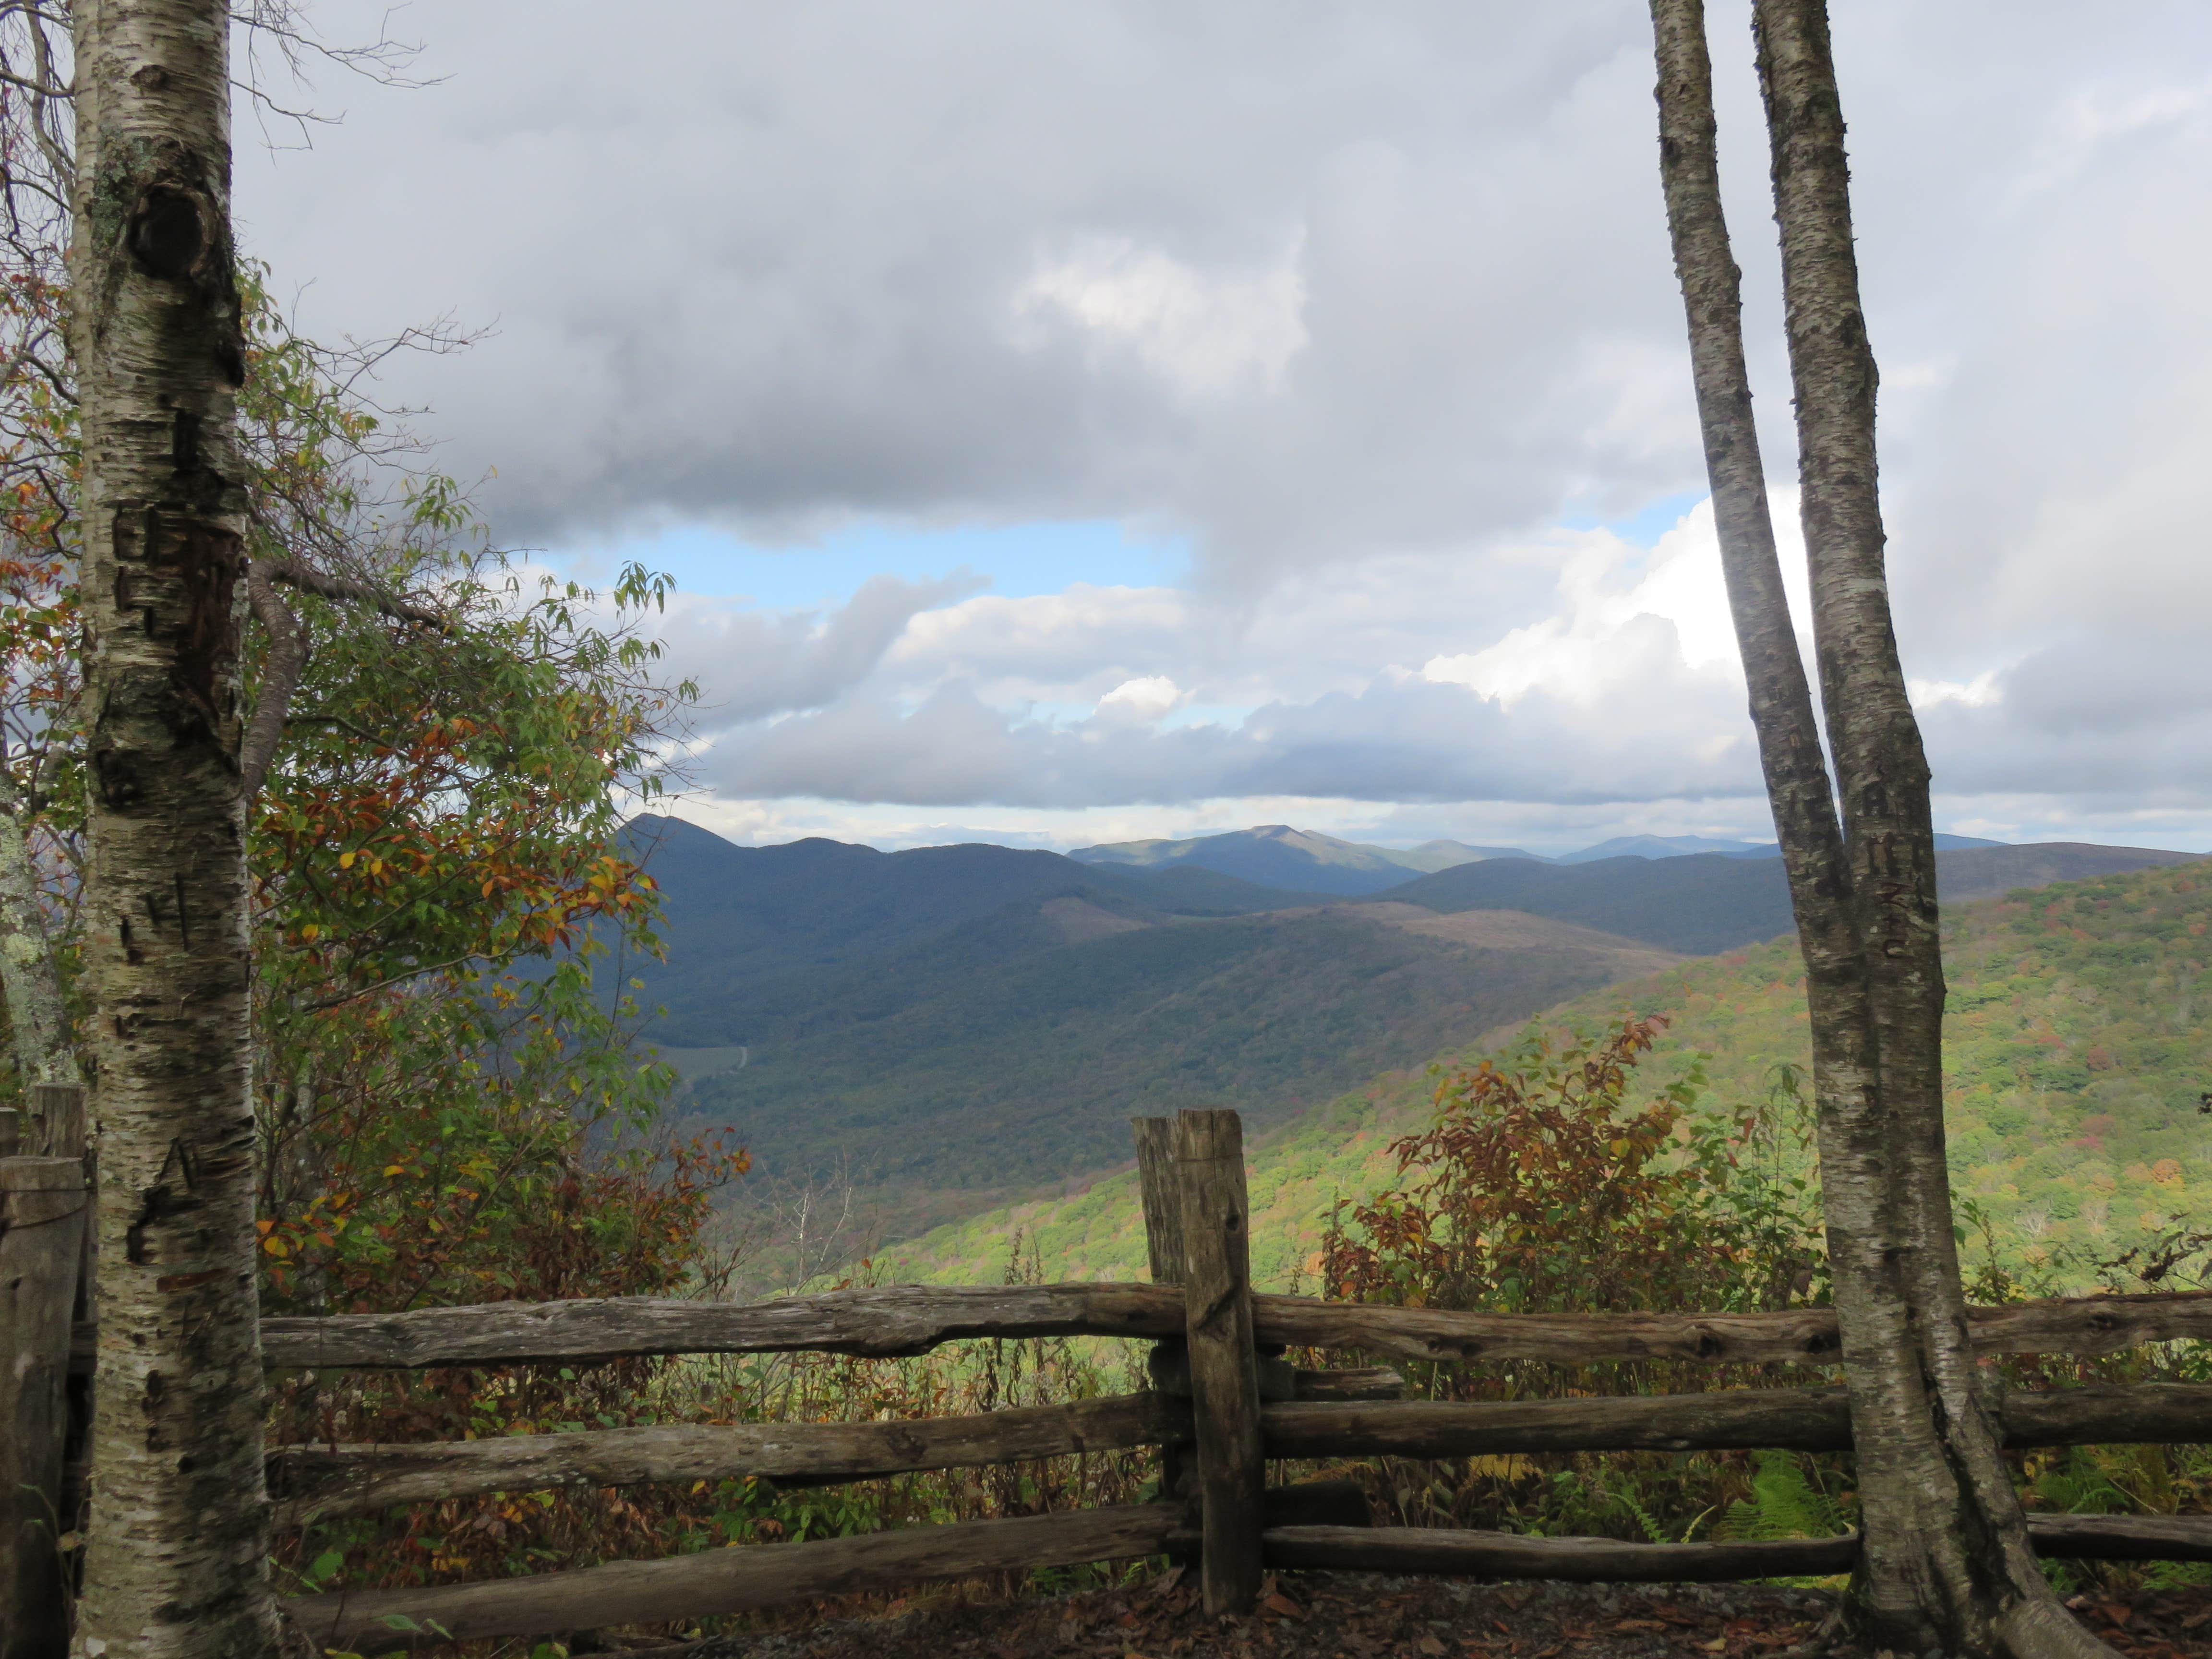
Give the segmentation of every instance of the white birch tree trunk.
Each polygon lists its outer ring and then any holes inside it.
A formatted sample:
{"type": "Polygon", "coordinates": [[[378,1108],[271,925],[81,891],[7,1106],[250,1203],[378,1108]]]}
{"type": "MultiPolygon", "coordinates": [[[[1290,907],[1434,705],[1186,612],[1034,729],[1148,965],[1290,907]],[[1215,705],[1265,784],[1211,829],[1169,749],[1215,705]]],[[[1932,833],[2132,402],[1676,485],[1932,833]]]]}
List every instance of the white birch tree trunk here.
{"type": "Polygon", "coordinates": [[[1809,562],[1814,638],[1879,1065],[1877,1096],[1853,1129],[1847,1177],[1883,1224],[1885,1332],[1901,1319],[1907,1340],[1883,1356],[1887,1404],[1917,1409],[1891,1424],[1901,1443],[1882,1461],[1881,1547],[1870,1521],[1864,1588],[1870,1625],[1882,1638],[1934,1636],[1955,1652],[2017,1656],[2110,1654],[2060,1607],[2033,1554],[1969,1337],[1955,1243],[1943,1113],[1942,1032],[1946,991],[1941,952],[1929,768],[1908,692],[1890,612],[1875,438],[1877,374],[1860,297],[1848,188],[1848,162],[1825,0],[1754,0],[1754,36],[1770,140],[1798,440],[1802,520],[1809,562]]]}
{"type": "Polygon", "coordinates": [[[1728,586],[1807,969],[1827,1229],[1853,1415],[1864,1547],[1851,1607],[1857,1635],[1875,1647],[2029,1659],[2110,1653],[2060,1608],[2027,1547],[2024,1522],[1979,1393],[1953,1239],[1941,1092],[1942,975],[1928,773],[1890,623],[1875,467],[1875,368],[1858,299],[1840,115],[1821,0],[1755,0],[1760,71],[1772,142],[1818,659],[1841,800],[1840,825],[1777,559],[1741,338],[1740,285],[1722,210],[1703,0],[1651,0],[1659,73],[1662,171],[1728,586]]]}
{"type": "Polygon", "coordinates": [[[234,409],[243,363],[229,220],[228,10],[220,0],[81,0],[74,21],[78,103],[71,333],[82,402],[83,563],[90,862],[83,948],[101,1187],[94,1499],[76,1650],[88,1656],[264,1656],[277,1650],[279,1629],[268,1585],[252,1219],[254,1128],[248,1093],[247,958],[238,651],[244,604],[243,492],[234,409]]]}

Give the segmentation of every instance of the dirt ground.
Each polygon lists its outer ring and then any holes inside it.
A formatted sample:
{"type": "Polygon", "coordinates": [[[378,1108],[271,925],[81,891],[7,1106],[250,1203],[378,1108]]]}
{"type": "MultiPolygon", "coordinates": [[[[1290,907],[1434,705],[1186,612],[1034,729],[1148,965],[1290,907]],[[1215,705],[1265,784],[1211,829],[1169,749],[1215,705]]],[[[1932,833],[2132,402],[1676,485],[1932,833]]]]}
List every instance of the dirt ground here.
{"type": "MultiPolygon", "coordinates": [[[[1178,1575],[1131,1588],[945,1607],[655,1649],[655,1659],[1767,1659],[1808,1639],[1831,1606],[1825,1593],[1736,1584],[1647,1587],[1504,1584],[1315,1572],[1271,1578],[1261,1608],[1251,1619],[1207,1620],[1196,1607],[1195,1586],[1178,1575]]],[[[2212,1589],[2192,1589],[2069,1603],[2091,1629],[2129,1659],[2194,1659],[2212,1653],[2212,1589]]]]}

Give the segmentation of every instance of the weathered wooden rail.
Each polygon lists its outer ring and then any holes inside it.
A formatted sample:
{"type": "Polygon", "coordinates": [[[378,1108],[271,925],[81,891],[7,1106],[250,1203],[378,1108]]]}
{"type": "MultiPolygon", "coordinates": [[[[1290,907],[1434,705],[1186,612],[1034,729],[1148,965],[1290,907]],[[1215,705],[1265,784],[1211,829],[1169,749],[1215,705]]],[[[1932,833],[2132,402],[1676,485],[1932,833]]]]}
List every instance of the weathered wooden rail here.
{"type": "MultiPolygon", "coordinates": [[[[475,1494],[757,1477],[793,1486],[858,1481],[921,1470],[983,1466],[1087,1452],[1190,1445],[1195,1435],[1188,1401],[1152,1392],[918,1421],[640,1427],[449,1443],[286,1447],[270,1455],[270,1486],[285,1524],[475,1494]]],[[[1389,1455],[1419,1459],[1606,1450],[1850,1449],[1849,1405],[1842,1389],[1740,1389],[1692,1395],[1464,1403],[1390,1401],[1262,1402],[1258,1412],[1263,1455],[1269,1460],[1306,1461],[1389,1455]]],[[[2212,1440],[2212,1385],[2147,1384],[2008,1394],[1998,1401],[2008,1445],[2017,1448],[2130,1443],[2191,1443],[2212,1440]]]]}
{"type": "MultiPolygon", "coordinates": [[[[1267,1565],[1289,1569],[1326,1569],[1589,1582],[1718,1582],[1741,1578],[1837,1575],[1852,1571],[1859,1545],[1856,1533],[1821,1539],[1650,1544],[1591,1538],[1535,1538],[1490,1532],[1424,1528],[1369,1528],[1319,1526],[1270,1529],[1261,1540],[1267,1565]]],[[[2073,1559],[2212,1561],[2212,1519],[2200,1517],[2031,1516],[2030,1539],[2039,1555],[2073,1559]]]]}
{"type": "Polygon", "coordinates": [[[319,1647],[366,1652],[408,1646],[413,1638],[394,1631],[394,1620],[443,1632],[452,1638],[521,1636],[739,1613],[781,1603],[888,1589],[935,1579],[1139,1558],[1164,1553],[1182,1519],[1170,1505],[1142,1504],[1025,1517],[900,1528],[868,1535],[788,1545],[721,1549],[652,1561],[619,1563],[564,1572],[422,1589],[334,1593],[290,1600],[294,1620],[319,1647]]]}
{"type": "MultiPolygon", "coordinates": [[[[270,1318],[263,1322],[264,1357],[271,1367],[397,1369],[591,1361],[632,1356],[808,1351],[884,1358],[917,1355],[957,1339],[1073,1336],[1180,1340],[1187,1323],[1182,1290],[1176,1284],[1086,1283],[1027,1286],[890,1286],[742,1305],[643,1297],[444,1307],[395,1314],[270,1318]]],[[[1570,1364],[1657,1359],[1717,1365],[1786,1363],[1836,1364],[1840,1344],[1832,1310],[1712,1315],[1644,1314],[1512,1315],[1348,1304],[1293,1296],[1252,1295],[1251,1332],[1261,1346],[1352,1350],[1443,1362],[1548,1361],[1570,1364]]],[[[2050,1299],[1969,1311],[1977,1345],[1986,1354],[2099,1354],[2170,1340],[2212,1340],[2212,1291],[2050,1299]]]]}
{"type": "MultiPolygon", "coordinates": [[[[679,1425],[521,1436],[463,1442],[286,1447],[270,1452],[268,1484],[284,1522],[296,1523],[410,1503],[476,1494],[754,1477],[793,1486],[858,1481],[922,1470],[974,1467],[1138,1447],[1184,1447],[1194,1438],[1188,1401],[1156,1390],[1140,1394],[920,1420],[713,1425],[679,1425]]],[[[1295,1395],[1309,1404],[1395,1396],[1403,1382],[1394,1371],[1293,1372],[1295,1395]]],[[[2212,1389],[2209,1389],[2203,1423],[2212,1431],[2212,1389]]],[[[1304,1451],[1270,1450],[1273,1457],[1308,1456],[1304,1451]]]]}
{"type": "MultiPolygon", "coordinates": [[[[1161,1503],[891,1531],[861,1537],[738,1548],[488,1583],[292,1598],[291,1612],[318,1644],[367,1652],[422,1643],[688,1620],[939,1578],[1163,1554],[1197,1559],[1209,1608],[1247,1607],[1268,1566],[1580,1579],[1708,1579],[1843,1572],[1856,1559],[1856,1538],[1662,1545],[1366,1527],[1357,1489],[1325,1483],[1267,1488],[1267,1462],[1388,1456],[1419,1459],[1606,1450],[1849,1449],[1849,1404],[1840,1388],[1747,1386],[1679,1395],[1464,1403],[1402,1401],[1402,1378],[1385,1367],[1297,1371],[1277,1356],[1290,1346],[1455,1362],[1662,1360],[1710,1366],[1832,1366],[1838,1346],[1832,1314],[1514,1316],[1380,1307],[1251,1293],[1241,1128],[1231,1112],[1138,1121],[1139,1172],[1153,1283],[995,1287],[884,1286],[743,1306],[651,1298],[504,1304],[263,1322],[264,1357],[272,1368],[408,1369],[575,1363],[641,1355],[810,1351],[891,1358],[964,1339],[1084,1335],[1150,1340],[1153,1389],[1132,1395],[918,1421],[641,1427],[432,1444],[289,1446],[270,1455],[270,1491],[284,1526],[469,1495],[753,1477],[808,1486],[1136,1447],[1161,1449],[1161,1503]]],[[[2146,1384],[2010,1393],[1996,1400],[2007,1443],[2017,1447],[2212,1441],[2212,1385],[2146,1384]]],[[[1971,1312],[1984,1353],[2088,1353],[2212,1335],[2212,1293],[2056,1299],[1971,1312]]],[[[2038,1550],[2078,1558],[2212,1560],[2212,1517],[2033,1517],[2038,1550]]],[[[84,1183],[30,1170],[57,1159],[0,1158],[0,1184],[20,1254],[39,1214],[82,1209],[84,1183]]],[[[0,1419],[54,1443],[52,1375],[34,1390],[0,1391],[0,1419]]],[[[36,1305],[47,1373],[70,1370],[69,1299],[50,1291],[36,1305]]],[[[92,1332],[79,1302],[74,1346],[87,1350],[92,1332]]]]}

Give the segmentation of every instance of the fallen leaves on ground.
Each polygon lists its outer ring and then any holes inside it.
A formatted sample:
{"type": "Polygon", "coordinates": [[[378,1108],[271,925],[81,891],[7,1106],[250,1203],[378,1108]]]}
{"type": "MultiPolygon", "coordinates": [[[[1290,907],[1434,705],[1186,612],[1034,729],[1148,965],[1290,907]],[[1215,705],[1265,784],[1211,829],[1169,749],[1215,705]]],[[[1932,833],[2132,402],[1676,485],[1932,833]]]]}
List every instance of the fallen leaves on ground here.
{"type": "Polygon", "coordinates": [[[2205,1629],[2212,1621],[2212,1589],[2200,1589],[2146,1592],[2121,1600],[2076,1597],[2067,1604],[2094,1633],[2128,1659],[2201,1659],[2212,1647],[2212,1636],[2205,1629]]]}
{"type": "MultiPolygon", "coordinates": [[[[1195,1577],[1175,1573],[1146,1583],[1066,1596],[926,1602],[917,1595],[896,1616],[842,1620],[652,1650],[657,1659],[1771,1659],[1809,1639],[1826,1618],[1832,1601],[1822,1591],[1736,1584],[1697,1586],[1506,1585],[1340,1573],[1271,1576],[1251,1618],[1209,1620],[1200,1608],[1195,1577]]],[[[2212,1588],[2076,1599],[2072,1608],[2094,1632],[2130,1659],[2203,1659],[2211,1648],[2212,1588]]]]}

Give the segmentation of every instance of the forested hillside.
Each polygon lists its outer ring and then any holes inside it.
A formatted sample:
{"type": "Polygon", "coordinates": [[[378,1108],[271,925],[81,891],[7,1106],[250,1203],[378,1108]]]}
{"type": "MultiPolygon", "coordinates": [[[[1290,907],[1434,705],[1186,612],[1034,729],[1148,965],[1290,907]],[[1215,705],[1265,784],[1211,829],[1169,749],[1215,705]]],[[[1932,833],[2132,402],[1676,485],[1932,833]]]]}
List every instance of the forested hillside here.
{"type": "MultiPolygon", "coordinates": [[[[2212,1226],[2212,869],[2183,866],[2059,885],[1958,906],[1947,915],[1948,1103],[1954,1186],[1990,1216],[2007,1260],[2081,1281],[2084,1255],[2114,1256],[2177,1224],[2212,1226]]],[[[1648,1070],[1656,1085],[1706,1054],[1715,1106],[1766,1087],[1777,1065],[1808,1063],[1802,977],[1793,938],[1691,963],[1567,1001],[1547,1018],[1592,1025],[1626,1011],[1667,1015],[1672,1025],[1648,1070]]],[[[1383,1074],[1263,1142],[1253,1158],[1255,1273],[1279,1287],[1308,1266],[1332,1198],[1371,1192],[1389,1171],[1385,1150],[1391,1132],[1423,1114],[1433,1081],[1419,1072],[1383,1074]]],[[[957,1279],[989,1278],[1019,1229],[1042,1249],[1049,1273],[1137,1276],[1144,1254],[1132,1179],[1119,1175],[1077,1198],[1002,1212],[917,1240],[900,1258],[915,1276],[957,1279]]],[[[1440,1063],[1457,1066],[1473,1050],[1447,1049],[1440,1063]]]]}
{"type": "Polygon", "coordinates": [[[705,1120],[735,1126],[769,1179],[848,1177],[869,1193],[894,1232],[1113,1165],[1123,1154],[1127,1115],[1206,1103],[1235,1104],[1257,1126],[1283,1121],[1393,1062],[1665,963],[1668,955],[1588,930],[1503,912],[1446,918],[1406,905],[1329,906],[1238,918],[1194,919],[1066,895],[1008,905],[902,951],[757,987],[747,998],[750,1063],[694,1082],[695,1110],[705,1120]]]}
{"type": "MultiPolygon", "coordinates": [[[[1709,852],[1664,858],[1629,855],[1555,864],[1508,859],[1460,866],[1395,887],[1388,898],[1446,912],[1488,908],[1513,908],[1592,927],[1691,955],[1705,955],[1777,937],[1793,927],[1784,872],[1779,859],[1709,852]]],[[[1992,896],[2014,889],[2192,861],[2191,854],[2070,843],[1948,848],[1937,854],[1939,884],[1947,903],[1992,896]]]]}
{"type": "Polygon", "coordinates": [[[891,956],[1009,905],[1076,895],[1104,906],[1204,916],[1236,915],[1312,902],[1307,896],[1274,891],[1198,867],[1162,872],[1089,871],[1055,854],[977,844],[928,848],[895,853],[819,838],[761,848],[739,847],[678,818],[643,814],[624,827],[623,851],[644,862],[665,896],[665,958],[629,963],[648,1000],[665,1008],[653,1035],[670,1047],[704,1047],[753,1041],[755,991],[787,978],[891,956]]]}

